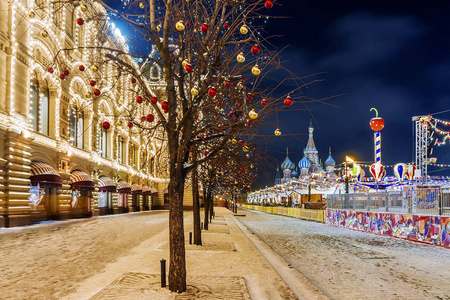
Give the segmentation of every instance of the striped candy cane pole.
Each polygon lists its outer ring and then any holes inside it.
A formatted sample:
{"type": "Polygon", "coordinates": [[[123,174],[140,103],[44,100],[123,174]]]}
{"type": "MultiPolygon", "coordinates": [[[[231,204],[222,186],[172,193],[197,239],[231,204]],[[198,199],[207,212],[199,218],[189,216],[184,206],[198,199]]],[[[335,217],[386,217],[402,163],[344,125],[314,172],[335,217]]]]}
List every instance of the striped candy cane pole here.
{"type": "Polygon", "coordinates": [[[374,131],[374,135],[375,153],[375,162],[377,163],[381,163],[381,131],[376,131],[375,133],[374,131]]]}

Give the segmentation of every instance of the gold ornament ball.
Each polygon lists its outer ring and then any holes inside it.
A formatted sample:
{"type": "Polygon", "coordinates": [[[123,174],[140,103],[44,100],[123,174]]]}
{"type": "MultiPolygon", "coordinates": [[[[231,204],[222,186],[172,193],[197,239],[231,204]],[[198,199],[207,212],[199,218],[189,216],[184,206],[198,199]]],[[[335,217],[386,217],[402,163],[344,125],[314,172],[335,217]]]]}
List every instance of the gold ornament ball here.
{"type": "Polygon", "coordinates": [[[246,155],[247,158],[250,158],[250,154],[248,152],[246,155]]]}
{"type": "Polygon", "coordinates": [[[85,97],[86,98],[88,99],[92,97],[90,96],[92,96],[90,92],[86,92],[85,97]]]}
{"type": "Polygon", "coordinates": [[[140,2],[139,5],[139,6],[142,10],[145,6],[144,2],[140,2]]]}
{"type": "Polygon", "coordinates": [[[159,32],[161,29],[162,27],[159,23],[156,27],[157,31],[159,32]]]}
{"type": "Polygon", "coordinates": [[[249,30],[247,25],[243,24],[245,25],[242,25],[240,29],[240,33],[244,35],[248,33],[248,29],[249,30]]]}
{"type": "Polygon", "coordinates": [[[256,76],[258,76],[261,72],[260,67],[259,69],[258,65],[255,65],[252,69],[252,74],[256,76]]]}
{"type": "Polygon", "coordinates": [[[250,150],[248,146],[246,144],[243,148],[244,153],[245,152],[248,152],[250,150]]]}
{"type": "Polygon", "coordinates": [[[48,30],[42,29],[40,33],[40,34],[43,38],[47,38],[48,36],[48,32],[46,31],[48,30]]]}
{"type": "Polygon", "coordinates": [[[237,140],[233,138],[232,140],[232,144],[236,144],[237,142],[237,140]]]}
{"type": "Polygon", "coordinates": [[[258,117],[258,113],[253,109],[249,112],[249,117],[252,119],[256,119],[258,117]]]}
{"type": "Polygon", "coordinates": [[[276,136],[280,136],[281,135],[281,131],[277,128],[274,133],[276,136]]]}
{"type": "Polygon", "coordinates": [[[185,67],[187,67],[185,66],[189,64],[188,60],[184,59],[182,62],[183,69],[185,67]]]}
{"type": "Polygon", "coordinates": [[[35,19],[35,15],[36,16],[34,11],[30,11],[28,14],[29,18],[33,19],[34,17],[35,19]]]}
{"type": "Polygon", "coordinates": [[[191,94],[195,96],[198,95],[199,91],[197,87],[194,86],[191,90],[191,94]]]}
{"type": "Polygon", "coordinates": [[[96,65],[92,65],[91,68],[92,72],[94,72],[94,73],[98,71],[98,67],[96,65]]]}
{"type": "Polygon", "coordinates": [[[116,126],[121,127],[123,125],[122,120],[121,122],[120,120],[116,122],[116,126]]]}
{"type": "Polygon", "coordinates": [[[237,85],[237,86],[239,89],[243,89],[243,87],[244,87],[242,82],[239,82],[237,85]]]}
{"type": "Polygon", "coordinates": [[[185,29],[185,25],[183,24],[183,20],[182,22],[181,20],[177,22],[176,25],[176,29],[181,32],[182,31],[185,29]]]}
{"type": "Polygon", "coordinates": [[[86,12],[87,11],[87,7],[84,3],[80,5],[80,9],[82,12],[86,12]]]}
{"type": "Polygon", "coordinates": [[[243,53],[242,52],[238,54],[236,59],[237,59],[238,62],[241,63],[245,62],[245,57],[243,53]]]}

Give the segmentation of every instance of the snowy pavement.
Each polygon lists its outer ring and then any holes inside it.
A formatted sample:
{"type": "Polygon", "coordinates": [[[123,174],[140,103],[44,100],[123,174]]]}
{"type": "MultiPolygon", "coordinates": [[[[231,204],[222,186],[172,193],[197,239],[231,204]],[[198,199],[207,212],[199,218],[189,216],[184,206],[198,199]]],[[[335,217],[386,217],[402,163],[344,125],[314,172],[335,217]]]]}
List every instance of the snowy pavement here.
{"type": "Polygon", "coordinates": [[[450,250],[443,248],[415,243],[403,240],[327,226],[323,224],[249,210],[244,210],[246,217],[238,218],[240,222],[283,257],[315,286],[331,299],[450,299],[450,250]]]}
{"type": "MultiPolygon", "coordinates": [[[[70,220],[19,228],[0,228],[0,268],[2,276],[0,283],[0,299],[7,299],[159,299],[186,299],[271,300],[296,299],[294,294],[262,255],[256,249],[235,222],[233,214],[224,208],[216,208],[216,217],[209,226],[209,230],[202,232],[203,246],[186,245],[188,291],[182,294],[172,293],[166,288],[160,288],[160,259],[168,259],[168,211],[143,212],[76,220],[70,220]]],[[[192,226],[192,211],[185,212],[185,234],[187,242],[192,226]]]]}

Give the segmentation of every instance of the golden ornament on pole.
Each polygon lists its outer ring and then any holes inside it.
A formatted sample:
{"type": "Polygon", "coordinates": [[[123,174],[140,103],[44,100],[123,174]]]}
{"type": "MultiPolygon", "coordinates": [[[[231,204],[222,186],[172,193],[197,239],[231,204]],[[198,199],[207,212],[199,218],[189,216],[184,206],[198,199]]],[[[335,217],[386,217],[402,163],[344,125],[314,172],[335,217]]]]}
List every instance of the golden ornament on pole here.
{"type": "Polygon", "coordinates": [[[31,18],[32,19],[36,17],[34,16],[36,16],[34,11],[30,10],[32,11],[29,11],[28,15],[30,19],[31,18]]]}
{"type": "Polygon", "coordinates": [[[94,72],[94,73],[98,71],[98,67],[96,65],[92,65],[91,68],[92,72],[94,72]]]}
{"type": "Polygon", "coordinates": [[[238,62],[241,63],[245,62],[245,57],[243,53],[242,52],[238,54],[236,59],[237,59],[238,62]]]}
{"type": "Polygon", "coordinates": [[[48,32],[46,31],[48,30],[42,29],[40,33],[40,34],[43,38],[47,38],[48,36],[48,32]]]}
{"type": "Polygon", "coordinates": [[[176,24],[176,29],[181,32],[182,31],[185,29],[185,25],[184,25],[183,21],[179,20],[176,24]]]}
{"type": "Polygon", "coordinates": [[[145,8],[145,6],[144,2],[141,2],[140,1],[139,6],[141,9],[145,8]]]}
{"type": "Polygon", "coordinates": [[[83,2],[80,6],[80,9],[82,12],[86,12],[87,11],[87,7],[83,2]]]}
{"type": "Polygon", "coordinates": [[[185,66],[189,64],[188,60],[184,59],[182,62],[183,69],[185,67],[187,67],[185,66]]]}
{"type": "Polygon", "coordinates": [[[258,113],[253,109],[249,112],[249,117],[252,119],[256,119],[258,117],[258,113]]]}
{"type": "Polygon", "coordinates": [[[243,25],[242,25],[240,29],[240,33],[244,35],[248,33],[249,29],[247,25],[245,24],[243,25]]]}
{"type": "Polygon", "coordinates": [[[281,131],[277,128],[274,133],[276,136],[280,136],[281,135],[281,131]]]}
{"type": "Polygon", "coordinates": [[[260,67],[259,69],[258,65],[255,65],[252,69],[252,74],[256,76],[258,76],[261,72],[260,67]]]}
{"type": "Polygon", "coordinates": [[[191,90],[191,94],[195,96],[198,95],[199,91],[197,87],[195,85],[191,90]]]}

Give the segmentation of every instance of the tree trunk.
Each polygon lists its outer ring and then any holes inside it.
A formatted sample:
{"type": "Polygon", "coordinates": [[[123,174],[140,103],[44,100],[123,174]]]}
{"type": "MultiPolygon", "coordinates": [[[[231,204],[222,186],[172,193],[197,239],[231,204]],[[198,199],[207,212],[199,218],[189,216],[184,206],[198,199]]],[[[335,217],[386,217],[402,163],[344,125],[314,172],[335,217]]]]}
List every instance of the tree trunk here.
{"type": "Polygon", "coordinates": [[[207,230],[208,230],[209,218],[209,202],[207,196],[207,190],[206,185],[205,183],[203,188],[204,206],[204,229],[207,230]]]}
{"type": "Polygon", "coordinates": [[[170,202],[169,219],[170,255],[169,278],[169,289],[174,292],[182,292],[186,291],[186,273],[185,250],[183,215],[183,213],[184,178],[179,170],[180,174],[176,178],[172,178],[169,184],[169,196],[170,202]]]}
{"type": "MultiPolygon", "coordinates": [[[[195,167],[192,171],[192,181],[193,203],[193,218],[194,244],[197,245],[202,245],[201,235],[200,218],[200,205],[199,200],[198,181],[197,170],[195,167]]],[[[196,163],[195,154],[194,156],[194,163],[196,163]]]]}
{"type": "Polygon", "coordinates": [[[209,209],[210,219],[213,216],[214,212],[214,205],[212,195],[212,193],[209,189],[208,191],[208,195],[207,193],[209,205],[209,209]]]}

